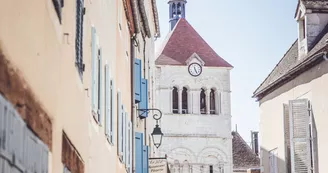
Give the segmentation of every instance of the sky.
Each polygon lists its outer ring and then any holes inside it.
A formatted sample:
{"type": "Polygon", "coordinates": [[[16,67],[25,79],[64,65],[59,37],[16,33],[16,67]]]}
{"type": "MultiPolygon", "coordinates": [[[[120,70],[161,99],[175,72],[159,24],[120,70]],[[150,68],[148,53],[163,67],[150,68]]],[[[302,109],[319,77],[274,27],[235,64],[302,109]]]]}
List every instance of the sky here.
{"type": "MultiPolygon", "coordinates": [[[[259,130],[259,113],[260,115],[259,103],[251,96],[255,90],[267,76],[297,38],[297,24],[294,18],[297,4],[297,0],[255,0],[251,1],[243,0],[187,0],[186,9],[186,19],[195,29],[220,56],[234,66],[231,72],[231,101],[232,123],[232,129],[235,130],[235,123],[238,127],[238,131],[247,143],[251,141],[251,131],[255,131],[259,130]]],[[[161,33],[161,38],[155,41],[156,47],[156,52],[169,32],[169,11],[168,0],[157,0],[161,33]]]]}

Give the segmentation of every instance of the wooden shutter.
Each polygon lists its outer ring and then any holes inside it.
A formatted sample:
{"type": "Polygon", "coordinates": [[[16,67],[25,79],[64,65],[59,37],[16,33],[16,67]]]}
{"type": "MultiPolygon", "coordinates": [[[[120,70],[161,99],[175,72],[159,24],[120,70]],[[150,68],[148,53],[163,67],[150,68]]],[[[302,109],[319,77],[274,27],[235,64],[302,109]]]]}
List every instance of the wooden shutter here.
{"type": "Polygon", "coordinates": [[[114,127],[115,109],[114,110],[115,104],[116,99],[114,98],[115,96],[114,91],[114,87],[115,85],[114,80],[111,80],[111,117],[110,115],[111,123],[111,140],[112,144],[115,144],[116,135],[116,131],[114,127]]]}
{"type": "Polygon", "coordinates": [[[109,66],[107,63],[105,66],[105,133],[110,143],[111,141],[111,114],[110,116],[111,110],[111,90],[110,71],[109,66]]]}
{"type": "Polygon", "coordinates": [[[0,115],[1,119],[0,126],[0,155],[1,155],[7,159],[11,159],[12,158],[10,152],[10,126],[11,122],[10,109],[10,105],[0,94],[0,115]]]}
{"type": "Polygon", "coordinates": [[[118,99],[117,103],[118,117],[118,124],[117,122],[118,126],[118,155],[121,156],[123,142],[122,144],[122,134],[123,136],[122,127],[123,129],[122,124],[123,119],[122,114],[122,106],[121,93],[122,92],[118,91],[118,99]]]}
{"type": "Polygon", "coordinates": [[[10,132],[10,154],[11,152],[14,156],[15,160],[14,162],[15,166],[16,166],[22,170],[24,169],[24,154],[23,156],[24,150],[24,135],[25,127],[26,129],[25,123],[23,120],[13,107],[11,107],[10,115],[11,119],[10,132]]]}
{"type": "MultiPolygon", "coordinates": [[[[142,109],[148,109],[148,80],[143,78],[141,81],[141,102],[139,104],[139,108],[142,109]]],[[[146,118],[148,117],[148,113],[146,110],[145,112],[141,111],[140,112],[139,117],[142,118],[146,118]]]]}
{"type": "Polygon", "coordinates": [[[309,121],[310,123],[308,100],[306,99],[301,99],[299,100],[293,100],[289,101],[290,128],[291,148],[291,159],[292,173],[311,173],[311,161],[309,133],[309,121]]]}
{"type": "Polygon", "coordinates": [[[125,138],[124,145],[124,154],[126,167],[128,168],[129,156],[128,158],[129,146],[129,115],[127,111],[125,114],[125,123],[124,121],[125,127],[125,133],[124,140],[125,138]]]}
{"type": "Polygon", "coordinates": [[[135,63],[134,70],[135,68],[134,73],[135,71],[134,80],[135,97],[135,103],[139,103],[140,102],[142,98],[141,97],[141,81],[142,75],[141,60],[135,58],[135,63]]]}
{"type": "Polygon", "coordinates": [[[289,118],[290,120],[289,113],[289,108],[288,104],[283,104],[283,108],[284,124],[284,128],[285,146],[285,151],[286,169],[286,173],[291,173],[291,164],[290,141],[290,123],[289,118]]]}
{"type": "Polygon", "coordinates": [[[317,173],[319,169],[318,166],[318,147],[317,134],[317,130],[315,120],[312,109],[311,105],[310,108],[310,125],[311,123],[310,127],[311,133],[310,131],[311,148],[311,154],[312,168],[314,173],[317,173]]]}
{"type": "Polygon", "coordinates": [[[97,74],[98,74],[97,69],[98,61],[97,57],[98,57],[97,43],[96,30],[93,26],[92,28],[92,48],[91,53],[92,51],[92,105],[93,115],[97,114],[98,102],[98,81],[97,83],[98,79],[97,74]]]}
{"type": "Polygon", "coordinates": [[[123,163],[127,164],[126,163],[126,130],[127,114],[125,107],[124,108],[122,118],[123,118],[122,127],[123,127],[122,130],[123,134],[122,139],[122,151],[123,163]]]}
{"type": "Polygon", "coordinates": [[[135,165],[136,163],[135,168],[135,173],[143,173],[143,160],[144,162],[143,155],[143,134],[141,133],[136,132],[135,135],[135,165]]]}
{"type": "Polygon", "coordinates": [[[102,64],[102,50],[103,49],[99,48],[98,59],[99,64],[98,73],[98,116],[97,120],[98,118],[98,122],[101,126],[102,123],[103,109],[103,81],[102,64]]]}
{"type": "Polygon", "coordinates": [[[128,136],[129,141],[128,146],[128,159],[129,159],[128,163],[128,167],[129,173],[132,173],[133,172],[132,165],[133,165],[132,162],[133,153],[132,152],[133,139],[132,136],[132,123],[133,122],[129,121],[128,126],[128,133],[129,131],[128,136]]]}
{"type": "Polygon", "coordinates": [[[149,160],[148,155],[148,146],[143,146],[143,173],[148,173],[149,168],[148,164],[149,166],[149,163],[148,158],[149,160]]]}

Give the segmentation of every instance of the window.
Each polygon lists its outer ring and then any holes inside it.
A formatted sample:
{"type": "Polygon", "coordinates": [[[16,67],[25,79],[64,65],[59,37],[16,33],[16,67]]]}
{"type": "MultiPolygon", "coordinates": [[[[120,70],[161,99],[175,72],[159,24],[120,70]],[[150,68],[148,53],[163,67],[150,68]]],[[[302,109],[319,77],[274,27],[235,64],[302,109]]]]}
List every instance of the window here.
{"type": "Polygon", "coordinates": [[[174,114],[180,113],[179,112],[179,108],[177,107],[179,107],[178,103],[179,105],[178,100],[178,91],[177,87],[173,87],[172,96],[172,109],[174,114]]]}
{"type": "Polygon", "coordinates": [[[187,114],[188,112],[188,91],[186,87],[183,87],[182,94],[182,114],[187,114]]]}
{"type": "Polygon", "coordinates": [[[210,164],[209,173],[213,173],[213,166],[211,165],[210,164]]]}
{"type": "Polygon", "coordinates": [[[85,66],[83,63],[83,24],[84,8],[84,0],[76,0],[76,38],[75,42],[76,58],[76,64],[81,80],[82,80],[83,73],[85,68],[85,66]]]}
{"type": "Polygon", "coordinates": [[[62,22],[62,9],[64,6],[64,0],[52,0],[53,2],[54,7],[59,20],[60,25],[62,22]]]}
{"type": "Polygon", "coordinates": [[[300,34],[299,32],[300,36],[300,40],[303,40],[306,36],[306,30],[305,19],[301,19],[299,22],[299,26],[300,30],[299,28],[300,34]]]}
{"type": "Polygon", "coordinates": [[[206,96],[205,91],[202,87],[200,95],[200,110],[201,114],[206,114],[206,96]]]}
{"type": "Polygon", "coordinates": [[[215,93],[214,89],[211,89],[210,96],[210,114],[215,114],[216,112],[216,107],[215,109],[216,105],[215,107],[216,103],[215,98],[215,93]]]}

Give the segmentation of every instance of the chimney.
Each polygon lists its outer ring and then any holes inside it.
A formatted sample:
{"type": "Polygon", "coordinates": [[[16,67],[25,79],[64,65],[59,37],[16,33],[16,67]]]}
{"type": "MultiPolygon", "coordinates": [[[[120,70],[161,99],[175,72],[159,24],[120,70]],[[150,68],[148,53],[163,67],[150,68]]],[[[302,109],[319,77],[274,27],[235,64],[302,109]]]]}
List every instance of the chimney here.
{"type": "Polygon", "coordinates": [[[251,131],[251,143],[253,152],[258,156],[259,155],[259,151],[258,138],[258,133],[260,132],[255,131],[251,131]]]}

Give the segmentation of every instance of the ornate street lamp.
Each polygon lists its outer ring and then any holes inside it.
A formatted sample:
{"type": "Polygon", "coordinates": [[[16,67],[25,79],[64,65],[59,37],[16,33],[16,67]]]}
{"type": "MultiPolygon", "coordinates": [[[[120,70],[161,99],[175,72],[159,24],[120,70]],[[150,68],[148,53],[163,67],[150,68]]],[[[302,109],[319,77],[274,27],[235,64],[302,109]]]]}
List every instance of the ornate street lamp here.
{"type": "Polygon", "coordinates": [[[163,134],[159,125],[158,124],[158,120],[160,120],[162,116],[162,112],[158,109],[138,109],[138,111],[142,111],[143,112],[142,114],[149,111],[154,110],[152,111],[157,111],[159,112],[159,116],[158,114],[154,114],[153,117],[156,121],[156,124],[154,129],[152,133],[151,132],[152,139],[153,137],[153,142],[156,148],[159,148],[161,146],[162,140],[164,134],[163,134]]]}
{"type": "Polygon", "coordinates": [[[151,135],[152,135],[154,146],[155,144],[156,148],[159,148],[160,144],[161,146],[163,134],[161,130],[161,129],[157,123],[156,125],[151,135]]]}

